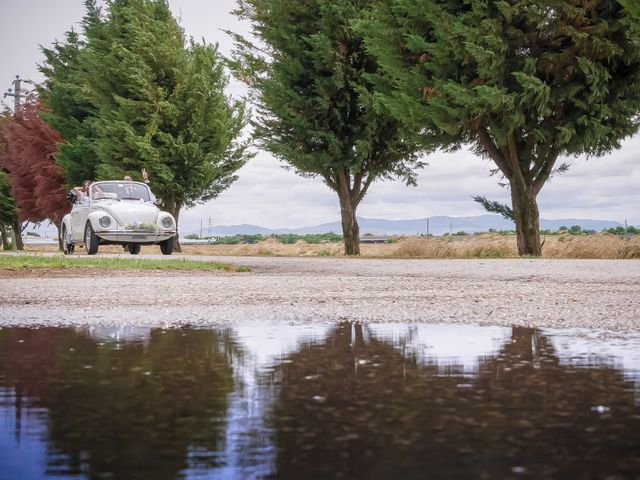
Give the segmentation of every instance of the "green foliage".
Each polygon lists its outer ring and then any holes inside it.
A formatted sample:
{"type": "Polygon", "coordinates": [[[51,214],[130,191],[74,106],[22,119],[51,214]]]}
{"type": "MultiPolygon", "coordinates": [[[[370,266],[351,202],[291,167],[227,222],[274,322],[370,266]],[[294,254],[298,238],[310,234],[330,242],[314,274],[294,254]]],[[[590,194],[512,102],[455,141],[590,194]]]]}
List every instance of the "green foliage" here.
{"type": "Polygon", "coordinates": [[[616,227],[613,227],[606,230],[606,232],[617,235],[623,235],[626,233],[624,227],[620,226],[616,227]]]}
{"type": "Polygon", "coordinates": [[[218,237],[216,243],[219,244],[229,245],[244,244],[254,244],[264,240],[266,238],[262,235],[258,234],[255,235],[241,234],[230,236],[226,236],[218,237]]]}
{"type": "Polygon", "coordinates": [[[9,180],[8,173],[2,168],[7,162],[7,142],[5,134],[5,129],[9,124],[11,120],[11,115],[7,110],[0,113],[0,226],[4,228],[12,226],[17,219],[18,213],[16,203],[12,195],[9,180]]]}
{"type": "Polygon", "coordinates": [[[98,109],[90,102],[84,87],[87,81],[84,61],[82,55],[86,48],[86,42],[82,40],[77,32],[71,30],[65,34],[65,42],[55,42],[52,48],[42,48],[46,61],[39,67],[46,80],[38,87],[39,100],[48,109],[41,114],[42,118],[65,139],[58,146],[56,162],[63,167],[69,188],[81,184],[84,180],[96,178],[95,172],[98,161],[93,146],[95,135],[93,128],[93,121],[98,109]]]}
{"type": "Polygon", "coordinates": [[[262,146],[290,164],[300,175],[321,176],[334,188],[337,182],[336,171],[343,170],[352,175],[359,174],[371,179],[395,175],[410,183],[416,182],[412,167],[424,165],[415,157],[415,144],[408,143],[397,121],[377,109],[373,97],[373,85],[367,78],[378,69],[373,58],[364,51],[361,36],[353,31],[350,25],[371,2],[366,0],[317,0],[301,3],[296,0],[242,0],[237,14],[252,21],[255,33],[266,45],[266,49],[258,50],[245,39],[236,35],[237,47],[235,65],[238,76],[249,84],[255,93],[259,107],[255,135],[262,146]]]}
{"type": "Polygon", "coordinates": [[[504,219],[514,221],[514,216],[513,209],[507,205],[500,203],[496,201],[489,201],[486,197],[482,196],[472,196],[473,200],[478,203],[480,203],[487,212],[496,213],[500,214],[504,219]]]}
{"type": "Polygon", "coordinates": [[[11,195],[9,182],[7,173],[0,168],[0,225],[9,227],[16,221],[18,212],[14,199],[11,195]]]}
{"type": "Polygon", "coordinates": [[[510,256],[509,251],[505,250],[498,247],[479,247],[470,253],[469,258],[509,258],[510,256]]]}
{"type": "Polygon", "coordinates": [[[254,244],[265,240],[269,238],[276,238],[280,243],[287,244],[293,244],[299,241],[303,241],[310,244],[333,243],[342,241],[343,237],[332,232],[321,234],[306,234],[302,235],[296,234],[280,234],[266,235],[257,234],[253,235],[245,234],[239,234],[231,236],[226,236],[218,237],[216,243],[221,244],[254,244]]]}
{"type": "Polygon", "coordinates": [[[302,235],[296,234],[275,234],[272,236],[284,244],[293,244],[301,240],[310,244],[333,243],[342,241],[343,237],[330,231],[329,233],[319,234],[306,234],[302,235]]]}
{"type": "Polygon", "coordinates": [[[83,38],[81,42],[73,32],[68,34],[66,43],[45,51],[47,62],[42,70],[46,77],[44,97],[54,111],[46,118],[64,134],[67,143],[61,151],[59,161],[67,170],[68,178],[76,182],[82,177],[95,179],[122,178],[125,174],[141,180],[139,171],[144,167],[149,174],[152,188],[161,199],[165,208],[177,216],[181,208],[214,198],[237,178],[235,173],[247,160],[247,145],[237,140],[245,123],[244,105],[225,96],[224,90],[228,82],[217,48],[206,43],[186,42],[183,33],[164,0],[115,0],[108,3],[104,15],[92,1],[86,2],[87,12],[82,22],[83,38]]]}
{"type": "Polygon", "coordinates": [[[631,225],[626,228],[621,226],[614,227],[604,230],[607,232],[611,234],[618,235],[624,235],[629,234],[636,235],[640,233],[640,229],[639,229],[634,226],[631,225]]]}
{"type": "Polygon", "coordinates": [[[615,0],[599,0],[578,5],[568,0],[537,2],[518,0],[509,3],[493,0],[393,0],[388,7],[380,7],[378,20],[367,23],[382,27],[368,30],[367,39],[370,49],[400,88],[387,94],[387,102],[412,98],[412,111],[421,112],[416,118],[395,108],[396,115],[422,129],[429,127],[428,134],[439,136],[444,146],[471,140],[484,155],[492,154],[482,142],[480,132],[487,133],[496,147],[507,147],[513,141],[520,169],[535,176],[542,174],[541,164],[561,153],[600,155],[618,147],[620,140],[637,132],[640,95],[637,87],[640,76],[640,53],[637,48],[637,39],[629,29],[630,18],[615,0]],[[418,84],[433,89],[428,96],[413,88],[418,84]],[[395,35],[408,41],[390,43],[389,31],[395,35]],[[402,59],[404,67],[397,69],[402,59]]]}

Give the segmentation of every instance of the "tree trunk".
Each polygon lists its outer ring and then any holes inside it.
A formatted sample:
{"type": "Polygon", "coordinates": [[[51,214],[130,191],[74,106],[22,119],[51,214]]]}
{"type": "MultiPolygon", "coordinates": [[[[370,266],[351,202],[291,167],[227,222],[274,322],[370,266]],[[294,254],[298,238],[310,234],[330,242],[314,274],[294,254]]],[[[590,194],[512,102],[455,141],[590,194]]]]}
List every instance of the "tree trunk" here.
{"type": "Polygon", "coordinates": [[[360,255],[359,232],[359,226],[357,222],[356,211],[357,205],[354,205],[350,194],[347,188],[340,188],[340,184],[338,194],[340,203],[343,235],[345,250],[345,255],[360,255]]]}
{"type": "Polygon", "coordinates": [[[531,256],[538,257],[542,256],[542,252],[540,240],[539,221],[539,213],[536,196],[531,186],[530,186],[516,180],[510,182],[511,190],[512,205],[516,227],[518,255],[523,256],[531,256]]]}
{"type": "Polygon", "coordinates": [[[550,147],[537,154],[534,162],[521,163],[522,151],[522,143],[513,132],[508,135],[506,144],[498,147],[485,127],[481,127],[476,131],[479,143],[487,154],[491,157],[505,177],[509,179],[511,192],[513,214],[516,227],[518,254],[522,256],[542,257],[542,246],[540,241],[539,220],[539,212],[537,204],[537,196],[544,185],[551,175],[559,153],[556,148],[550,147]]]}
{"type": "Polygon", "coordinates": [[[166,195],[168,196],[163,200],[163,208],[169,213],[173,216],[176,223],[176,234],[174,238],[174,251],[178,252],[182,252],[181,245],[179,239],[178,222],[181,208],[181,204],[177,202],[173,196],[166,195]]]}
{"type": "Polygon", "coordinates": [[[2,245],[2,249],[5,250],[9,248],[9,241],[7,233],[5,227],[2,225],[0,225],[0,238],[2,245]]]}
{"type": "Polygon", "coordinates": [[[61,236],[61,222],[59,221],[57,222],[52,222],[55,226],[57,230],[58,234],[57,233],[59,251],[63,252],[63,240],[61,236]]]}
{"type": "MultiPolygon", "coordinates": [[[[12,225],[14,234],[15,242],[15,249],[20,250],[24,250],[24,244],[22,238],[22,230],[20,222],[17,220],[15,220],[12,225]]],[[[13,247],[12,245],[12,249],[14,249],[13,247]]]]}
{"type": "Polygon", "coordinates": [[[174,249],[175,251],[180,253],[182,252],[181,245],[179,240],[179,236],[178,223],[181,207],[181,206],[176,204],[174,212],[171,212],[174,217],[174,219],[176,223],[176,234],[174,238],[174,249]]]}

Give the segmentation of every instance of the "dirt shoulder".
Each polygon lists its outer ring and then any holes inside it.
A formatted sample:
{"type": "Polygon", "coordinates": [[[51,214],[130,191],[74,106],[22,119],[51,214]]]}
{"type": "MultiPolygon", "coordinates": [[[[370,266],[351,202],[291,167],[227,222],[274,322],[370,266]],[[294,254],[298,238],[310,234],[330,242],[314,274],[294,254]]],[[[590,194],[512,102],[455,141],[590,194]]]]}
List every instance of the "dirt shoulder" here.
{"type": "MultiPolygon", "coordinates": [[[[122,323],[153,325],[204,325],[233,323],[252,320],[299,322],[337,321],[343,319],[372,322],[428,322],[600,329],[621,332],[640,332],[640,261],[608,260],[403,260],[322,258],[224,257],[225,261],[252,269],[247,273],[151,271],[103,271],[70,269],[56,272],[39,270],[17,273],[0,272],[0,325],[122,323]]],[[[216,257],[197,257],[203,260],[220,260],[216,257]]]]}

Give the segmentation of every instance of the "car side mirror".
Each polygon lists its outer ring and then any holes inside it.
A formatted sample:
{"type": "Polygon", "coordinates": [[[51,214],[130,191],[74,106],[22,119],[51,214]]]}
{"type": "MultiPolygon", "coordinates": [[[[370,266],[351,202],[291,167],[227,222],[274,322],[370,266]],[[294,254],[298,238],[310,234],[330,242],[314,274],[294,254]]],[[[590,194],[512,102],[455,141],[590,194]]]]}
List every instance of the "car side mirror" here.
{"type": "Polygon", "coordinates": [[[78,201],[78,197],[77,193],[73,190],[69,190],[65,198],[73,205],[77,203],[78,201]]]}

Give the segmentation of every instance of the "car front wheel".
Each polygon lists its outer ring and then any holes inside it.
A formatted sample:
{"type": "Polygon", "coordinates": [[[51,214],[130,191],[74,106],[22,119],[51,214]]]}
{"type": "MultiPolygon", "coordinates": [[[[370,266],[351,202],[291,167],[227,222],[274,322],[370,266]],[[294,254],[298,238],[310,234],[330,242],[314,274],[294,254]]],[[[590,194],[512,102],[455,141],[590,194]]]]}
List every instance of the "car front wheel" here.
{"type": "Polygon", "coordinates": [[[93,229],[90,222],[87,222],[85,230],[85,247],[88,255],[95,255],[98,250],[98,238],[93,229]]]}
{"type": "Polygon", "coordinates": [[[74,246],[70,241],[69,237],[67,233],[66,226],[63,226],[62,233],[62,239],[63,253],[66,255],[73,254],[74,250],[74,246]]]}
{"type": "Polygon", "coordinates": [[[172,237],[164,241],[160,242],[160,249],[162,254],[165,255],[170,255],[173,253],[175,240],[174,237],[172,237]]]}

